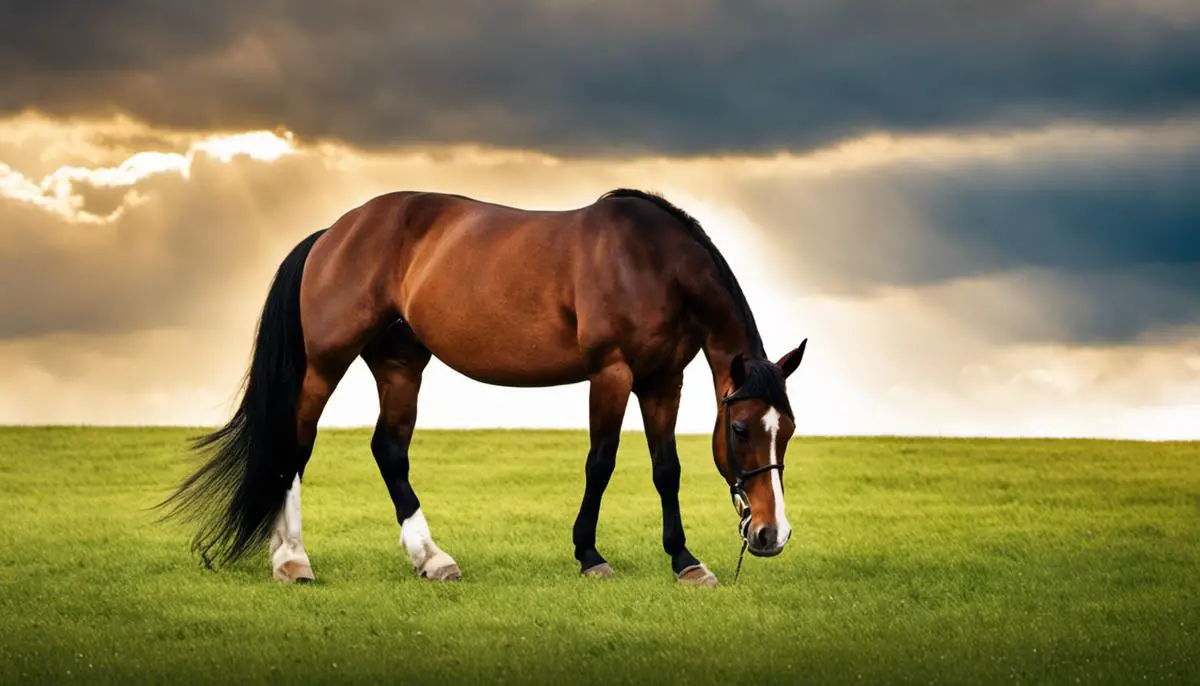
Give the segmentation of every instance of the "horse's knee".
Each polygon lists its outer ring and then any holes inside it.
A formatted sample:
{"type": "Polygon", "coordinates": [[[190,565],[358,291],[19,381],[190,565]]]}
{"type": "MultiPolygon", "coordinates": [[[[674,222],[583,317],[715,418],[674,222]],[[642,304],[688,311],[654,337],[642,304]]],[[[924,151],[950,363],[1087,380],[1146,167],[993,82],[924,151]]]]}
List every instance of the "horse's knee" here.
{"type": "Polygon", "coordinates": [[[390,472],[400,469],[407,471],[408,457],[407,451],[408,441],[406,436],[398,434],[393,427],[387,426],[381,417],[377,424],[371,440],[371,448],[372,454],[382,470],[390,472]]]}
{"type": "Polygon", "coordinates": [[[681,468],[677,457],[671,456],[655,460],[652,470],[652,479],[657,490],[664,492],[678,491],[681,477],[681,468]]]}
{"type": "Polygon", "coordinates": [[[586,459],[585,468],[588,476],[594,478],[604,478],[611,475],[615,468],[615,464],[618,447],[618,439],[614,437],[606,437],[596,440],[593,444],[586,459]]]}

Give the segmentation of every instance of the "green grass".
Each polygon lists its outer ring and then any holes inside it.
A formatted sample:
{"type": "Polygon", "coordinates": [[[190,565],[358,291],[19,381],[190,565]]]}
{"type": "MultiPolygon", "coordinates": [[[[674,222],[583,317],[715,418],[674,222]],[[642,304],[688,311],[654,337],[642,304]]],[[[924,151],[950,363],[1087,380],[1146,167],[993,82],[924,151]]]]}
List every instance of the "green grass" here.
{"type": "Polygon", "coordinates": [[[734,515],[703,436],[680,439],[684,473],[681,499],[690,548],[724,581],[716,590],[677,586],[660,545],[660,514],[643,439],[627,433],[601,514],[598,545],[619,575],[607,581],[578,577],[569,534],[582,489],[586,435],[576,432],[421,432],[414,443],[413,479],[437,539],[465,571],[462,582],[440,585],[415,579],[399,546],[392,508],[369,452],[367,431],[324,431],[307,474],[303,500],[306,543],[319,579],[313,586],[290,587],[271,582],[265,554],[218,573],[202,570],[188,552],[189,530],[178,524],[157,525],[148,511],[191,466],[179,453],[187,431],[160,429],[0,429],[0,683],[461,683],[465,682],[614,683],[1182,683],[1200,680],[1200,443],[796,438],[788,453],[788,507],[795,531],[786,552],[774,559],[749,558],[738,586],[729,585],[738,552],[734,515]]]}

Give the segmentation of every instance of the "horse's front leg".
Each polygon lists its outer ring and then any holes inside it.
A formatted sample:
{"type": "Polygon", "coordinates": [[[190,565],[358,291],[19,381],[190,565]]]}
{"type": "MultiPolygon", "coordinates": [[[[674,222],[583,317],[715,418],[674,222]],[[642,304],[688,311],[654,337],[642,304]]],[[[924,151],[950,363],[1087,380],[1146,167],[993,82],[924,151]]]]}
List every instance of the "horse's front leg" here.
{"type": "Polygon", "coordinates": [[[611,576],[614,571],[596,549],[596,531],[602,497],[614,470],[622,423],[632,387],[632,371],[623,363],[615,363],[605,367],[590,377],[590,448],[585,466],[586,484],[580,508],[573,529],[575,557],[580,564],[582,575],[611,576]]]}
{"type": "Polygon", "coordinates": [[[647,440],[652,460],[653,481],[661,500],[663,521],[663,548],[671,558],[672,570],[681,583],[700,586],[716,586],[717,577],[688,550],[679,505],[679,494],[681,470],[676,445],[675,431],[682,381],[682,376],[639,390],[638,396],[647,440]]]}

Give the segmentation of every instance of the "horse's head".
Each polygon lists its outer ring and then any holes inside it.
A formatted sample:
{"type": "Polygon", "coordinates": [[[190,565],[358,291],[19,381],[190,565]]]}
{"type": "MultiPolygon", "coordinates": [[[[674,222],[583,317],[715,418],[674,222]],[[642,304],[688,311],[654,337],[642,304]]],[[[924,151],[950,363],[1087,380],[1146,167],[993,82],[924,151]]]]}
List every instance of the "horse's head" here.
{"type": "Polygon", "coordinates": [[[752,554],[765,557],[779,554],[790,537],[791,530],[785,512],[782,472],[788,443],[795,429],[795,419],[786,392],[785,380],[800,365],[808,339],[776,362],[737,355],[732,362],[730,372],[734,390],[723,399],[713,436],[713,447],[715,464],[729,484],[735,510],[742,519],[740,531],[752,554]]]}

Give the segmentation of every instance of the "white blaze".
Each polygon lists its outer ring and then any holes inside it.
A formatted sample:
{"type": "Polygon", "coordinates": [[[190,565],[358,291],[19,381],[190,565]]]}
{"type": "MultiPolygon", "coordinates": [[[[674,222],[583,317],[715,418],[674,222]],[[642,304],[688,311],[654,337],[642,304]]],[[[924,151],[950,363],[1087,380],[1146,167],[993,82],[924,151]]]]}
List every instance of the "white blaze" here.
{"type": "MultiPolygon", "coordinates": [[[[790,525],[786,517],[780,470],[770,470],[770,474],[774,500],[776,525],[778,529],[778,541],[780,545],[786,543],[790,536],[790,525]]],[[[773,406],[763,417],[762,422],[769,436],[770,464],[778,464],[778,451],[777,440],[779,428],[780,414],[773,406]]]]}

